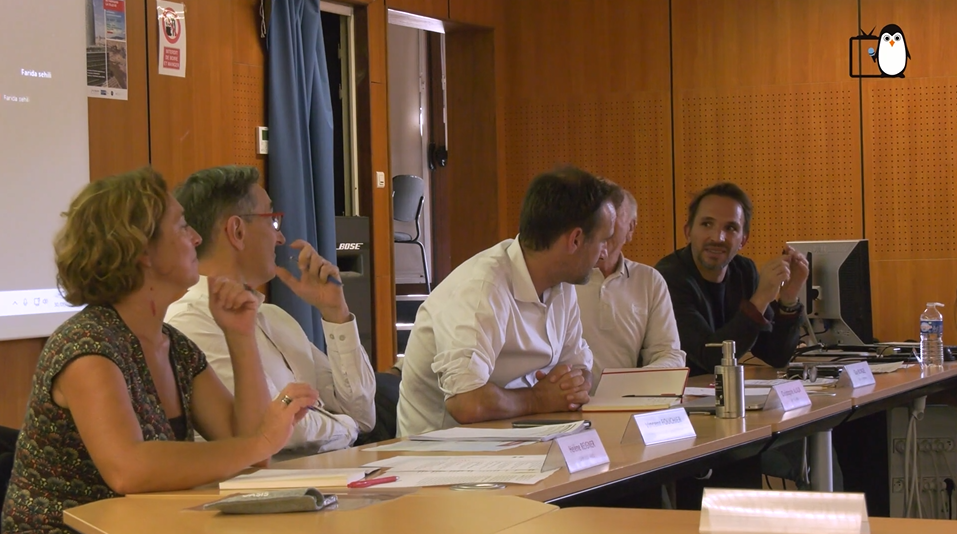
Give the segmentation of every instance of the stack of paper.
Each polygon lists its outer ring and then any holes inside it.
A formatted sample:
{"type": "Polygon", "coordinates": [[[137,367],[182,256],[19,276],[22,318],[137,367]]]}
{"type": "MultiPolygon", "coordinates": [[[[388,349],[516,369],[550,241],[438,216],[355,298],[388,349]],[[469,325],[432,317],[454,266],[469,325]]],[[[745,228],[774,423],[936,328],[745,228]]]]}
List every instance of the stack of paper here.
{"type": "Polygon", "coordinates": [[[250,474],[241,475],[219,483],[220,490],[299,488],[306,487],[344,487],[348,484],[363,478],[375,469],[355,468],[347,469],[263,469],[250,474]]]}
{"type": "Polygon", "coordinates": [[[384,488],[393,487],[418,487],[463,484],[490,483],[536,484],[556,471],[541,472],[547,455],[504,456],[399,456],[366,464],[366,468],[389,468],[388,474],[399,477],[397,481],[379,486],[384,488]]]}
{"type": "Polygon", "coordinates": [[[511,441],[507,442],[501,441],[417,441],[403,440],[392,443],[372,446],[362,449],[365,452],[495,452],[509,449],[532,443],[525,441],[511,441]]]}
{"type": "Polygon", "coordinates": [[[410,437],[411,440],[424,441],[529,441],[533,442],[544,441],[549,441],[558,437],[575,433],[585,429],[585,421],[575,421],[570,423],[524,428],[505,428],[501,429],[487,428],[471,428],[457,427],[434,431],[410,437]]]}

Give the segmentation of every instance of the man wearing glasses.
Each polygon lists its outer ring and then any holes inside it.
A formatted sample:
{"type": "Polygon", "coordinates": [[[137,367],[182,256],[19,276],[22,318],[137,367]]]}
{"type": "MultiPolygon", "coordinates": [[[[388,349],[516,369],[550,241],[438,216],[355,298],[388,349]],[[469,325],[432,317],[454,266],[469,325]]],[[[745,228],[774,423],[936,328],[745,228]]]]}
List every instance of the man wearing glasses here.
{"type": "Polygon", "coordinates": [[[173,193],[183,207],[186,221],[203,239],[197,249],[201,280],[168,309],[166,321],[184,333],[205,352],[207,360],[227,388],[234,390],[234,380],[225,336],[213,320],[208,307],[207,276],[227,276],[244,284],[259,297],[256,337],[260,358],[271,394],[274,398],[289,382],[307,383],[320,393],[320,406],[310,411],[297,425],[285,448],[285,458],[345,448],[354,444],[360,432],[369,432],[375,424],[375,376],[368,357],[359,340],[355,318],[349,311],[339,280],[339,270],[301,239],[289,245],[298,252],[299,278],[276,264],[276,247],[286,242],[280,229],[283,214],[275,212],[269,194],[258,184],[259,172],[255,167],[227,166],[202,170],[192,175],[173,193]],[[269,282],[276,275],[297,295],[321,311],[328,355],[313,345],[295,319],[279,307],[262,303],[264,296],[253,289],[269,282]]]}

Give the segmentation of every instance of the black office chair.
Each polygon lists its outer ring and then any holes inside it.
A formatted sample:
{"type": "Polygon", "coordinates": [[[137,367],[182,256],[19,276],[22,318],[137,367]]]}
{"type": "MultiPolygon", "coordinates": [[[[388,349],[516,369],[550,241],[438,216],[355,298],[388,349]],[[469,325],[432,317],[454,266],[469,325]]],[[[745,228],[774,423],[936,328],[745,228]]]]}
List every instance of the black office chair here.
{"type": "Polygon", "coordinates": [[[412,175],[398,175],[393,178],[393,200],[394,220],[402,222],[415,222],[416,232],[414,236],[405,232],[394,232],[394,242],[398,244],[415,244],[420,248],[425,276],[427,292],[431,291],[429,268],[424,245],[421,241],[420,217],[424,201],[424,181],[420,177],[412,175]]]}
{"type": "Polygon", "coordinates": [[[19,433],[18,429],[9,428],[0,426],[0,503],[2,503],[10,480],[13,464],[16,443],[19,433]]]}

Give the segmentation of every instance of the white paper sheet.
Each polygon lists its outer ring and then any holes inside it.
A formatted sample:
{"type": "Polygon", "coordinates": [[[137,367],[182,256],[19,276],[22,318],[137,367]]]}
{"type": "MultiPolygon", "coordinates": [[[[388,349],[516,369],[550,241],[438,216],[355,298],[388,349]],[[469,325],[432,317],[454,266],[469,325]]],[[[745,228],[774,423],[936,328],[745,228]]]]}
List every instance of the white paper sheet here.
{"type": "Polygon", "coordinates": [[[321,487],[344,487],[350,482],[360,480],[373,469],[355,468],[346,468],[342,469],[262,469],[253,473],[238,476],[219,483],[220,490],[251,489],[270,489],[293,488],[310,486],[321,487]]]}
{"type": "Polygon", "coordinates": [[[528,473],[540,473],[547,455],[501,456],[464,456],[398,456],[369,463],[363,467],[390,468],[389,474],[396,474],[400,472],[430,472],[434,473],[447,472],[464,472],[479,473],[486,472],[528,473]]]}
{"type": "Polygon", "coordinates": [[[548,471],[543,473],[522,473],[500,472],[472,473],[441,473],[419,472],[395,472],[390,470],[390,474],[395,473],[398,477],[397,481],[376,486],[376,488],[397,488],[435,486],[480,483],[500,483],[529,485],[538,483],[552,474],[557,470],[548,471]]]}
{"type": "Polygon", "coordinates": [[[506,428],[502,429],[488,428],[474,428],[456,427],[429,432],[425,434],[410,437],[411,440],[469,441],[548,441],[557,437],[577,432],[584,429],[584,421],[580,420],[564,424],[548,425],[526,428],[506,428]]]}
{"type": "MultiPolygon", "coordinates": [[[[685,395],[694,396],[715,396],[715,388],[713,387],[708,388],[702,387],[686,387],[684,393],[685,395]]],[[[756,396],[768,395],[770,392],[770,387],[745,387],[745,395],[756,396]]]]}
{"type": "Polygon", "coordinates": [[[361,450],[371,452],[492,452],[510,449],[531,443],[532,442],[478,441],[400,441],[394,443],[369,447],[361,450]]]}
{"type": "MultiPolygon", "coordinates": [[[[787,379],[773,379],[769,380],[753,379],[745,380],[745,386],[760,387],[770,387],[791,381],[787,379]]],[[[803,380],[802,381],[806,388],[817,387],[825,387],[835,385],[838,379],[826,377],[828,378],[819,378],[815,381],[803,380]]]]}

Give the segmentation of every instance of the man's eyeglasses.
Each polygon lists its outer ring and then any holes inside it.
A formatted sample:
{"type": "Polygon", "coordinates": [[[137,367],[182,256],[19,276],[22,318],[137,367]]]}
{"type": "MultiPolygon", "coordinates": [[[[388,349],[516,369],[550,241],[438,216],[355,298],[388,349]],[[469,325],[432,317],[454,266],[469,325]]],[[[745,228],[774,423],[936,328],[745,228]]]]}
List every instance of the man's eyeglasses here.
{"type": "Polygon", "coordinates": [[[271,213],[257,213],[239,214],[239,216],[244,217],[251,217],[255,216],[260,217],[267,217],[271,218],[272,225],[275,230],[280,230],[281,225],[284,214],[283,212],[275,212],[271,213]]]}

